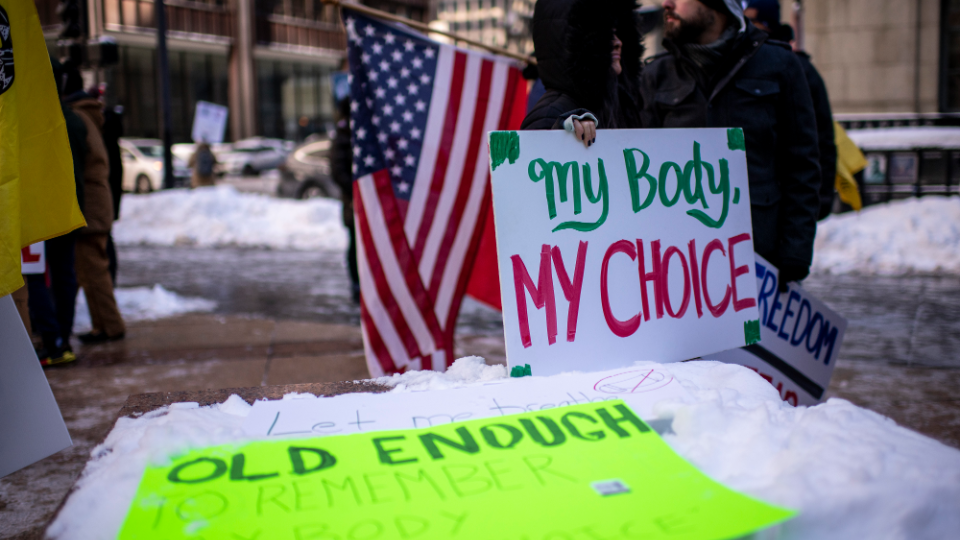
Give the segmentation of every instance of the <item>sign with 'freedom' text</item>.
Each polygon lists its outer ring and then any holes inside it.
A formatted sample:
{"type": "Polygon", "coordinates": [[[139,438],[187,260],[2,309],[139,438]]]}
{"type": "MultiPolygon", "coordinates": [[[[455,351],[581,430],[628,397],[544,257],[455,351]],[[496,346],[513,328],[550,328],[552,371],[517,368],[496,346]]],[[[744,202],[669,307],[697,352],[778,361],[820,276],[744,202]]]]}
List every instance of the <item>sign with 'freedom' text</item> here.
{"type": "Polygon", "coordinates": [[[311,438],[263,441],[195,450],[146,469],[119,536],[120,540],[167,539],[388,540],[623,538],[707,540],[739,537],[792,517],[795,512],[761,502],[717,484],[678,455],[620,399],[415,429],[311,438]]]}
{"type": "Polygon", "coordinates": [[[796,283],[790,283],[787,292],[780,293],[778,288],[779,270],[760,256],[756,255],[756,274],[760,320],[761,341],[746,347],[705,355],[704,359],[740,364],[755,371],[777,389],[783,400],[795,405],[815,405],[823,399],[830,382],[847,326],[847,320],[796,283]]]}
{"type": "Polygon", "coordinates": [[[594,144],[588,148],[563,131],[490,132],[489,137],[494,209],[507,357],[510,366],[529,364],[534,375],[547,375],[574,369],[608,369],[641,360],[661,362],[679,361],[754,343],[760,339],[748,181],[743,133],[740,129],[600,130],[594,144]]]}

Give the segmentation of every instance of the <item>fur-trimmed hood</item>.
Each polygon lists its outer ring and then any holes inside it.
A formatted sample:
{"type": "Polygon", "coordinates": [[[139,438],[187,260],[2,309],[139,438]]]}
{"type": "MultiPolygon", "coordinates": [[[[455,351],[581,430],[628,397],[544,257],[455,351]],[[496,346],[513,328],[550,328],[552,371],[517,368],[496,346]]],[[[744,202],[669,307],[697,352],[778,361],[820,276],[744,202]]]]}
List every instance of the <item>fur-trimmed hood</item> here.
{"type": "Polygon", "coordinates": [[[636,81],[639,77],[643,47],[634,11],[639,7],[635,0],[539,0],[535,5],[532,31],[539,74],[546,88],[556,90],[571,96],[583,107],[599,111],[609,90],[604,83],[609,81],[612,43],[615,27],[617,35],[623,43],[621,55],[622,77],[636,81]]]}

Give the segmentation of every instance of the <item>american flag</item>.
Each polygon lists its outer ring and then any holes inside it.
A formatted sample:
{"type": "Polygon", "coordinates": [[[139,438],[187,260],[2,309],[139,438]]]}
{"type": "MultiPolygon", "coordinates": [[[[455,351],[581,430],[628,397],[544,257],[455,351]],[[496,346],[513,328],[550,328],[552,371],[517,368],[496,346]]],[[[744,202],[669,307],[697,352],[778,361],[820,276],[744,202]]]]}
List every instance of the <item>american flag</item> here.
{"type": "Polygon", "coordinates": [[[348,35],[351,96],[351,124],[353,151],[354,201],[361,294],[361,322],[368,366],[373,376],[415,369],[443,370],[453,361],[455,325],[481,235],[490,195],[486,135],[489,131],[517,128],[523,115],[526,88],[519,69],[511,61],[433,41],[402,26],[389,24],[346,9],[342,10],[348,35]]]}

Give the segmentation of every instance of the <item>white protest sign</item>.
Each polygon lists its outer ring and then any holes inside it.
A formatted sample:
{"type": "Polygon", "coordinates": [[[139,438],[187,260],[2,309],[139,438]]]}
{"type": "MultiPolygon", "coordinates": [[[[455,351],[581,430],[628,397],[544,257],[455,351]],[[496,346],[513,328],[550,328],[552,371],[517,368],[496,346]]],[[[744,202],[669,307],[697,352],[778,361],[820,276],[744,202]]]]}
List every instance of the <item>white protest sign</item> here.
{"type": "Polygon", "coordinates": [[[23,275],[44,274],[46,270],[45,251],[43,242],[39,242],[21,249],[21,272],[23,275]]]}
{"type": "Polygon", "coordinates": [[[203,101],[197,101],[191,137],[193,141],[197,143],[204,142],[211,144],[218,144],[223,142],[228,115],[228,109],[227,107],[203,101]]]}
{"type": "Polygon", "coordinates": [[[741,129],[662,129],[654,130],[601,130],[589,149],[564,131],[493,132],[489,133],[494,211],[508,365],[530,364],[533,375],[547,375],[575,369],[608,369],[642,360],[661,362],[679,361],[752,343],[760,339],[755,281],[750,275],[754,260],[746,161],[741,129]]]}
{"type": "Polygon", "coordinates": [[[0,478],[73,445],[59,409],[12,298],[8,295],[0,298],[0,383],[0,441],[0,478]]]}
{"type": "Polygon", "coordinates": [[[654,420],[653,405],[664,400],[692,400],[688,393],[664,366],[650,364],[599,373],[568,373],[551,377],[525,377],[494,380],[480,386],[422,392],[374,394],[349,394],[326,398],[305,398],[255,402],[252,410],[244,422],[243,429],[249,436],[258,438],[347,434],[360,432],[429,427],[457,422],[622,398],[644,420],[654,420]]]}
{"type": "Polygon", "coordinates": [[[760,342],[746,347],[703,356],[707,359],[743,365],[754,370],[776,387],[784,400],[796,405],[814,405],[820,402],[831,379],[847,325],[847,320],[795,283],[791,283],[787,292],[778,293],[778,269],[756,254],[756,276],[758,287],[758,305],[760,313],[760,342]]]}

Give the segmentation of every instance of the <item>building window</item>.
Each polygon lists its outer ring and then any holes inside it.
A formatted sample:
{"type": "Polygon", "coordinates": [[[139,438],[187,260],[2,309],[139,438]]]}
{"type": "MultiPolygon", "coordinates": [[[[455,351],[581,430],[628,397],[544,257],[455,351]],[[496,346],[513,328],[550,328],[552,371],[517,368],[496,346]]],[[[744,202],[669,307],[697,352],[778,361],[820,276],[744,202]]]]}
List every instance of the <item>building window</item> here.
{"type": "Polygon", "coordinates": [[[264,136],[295,140],[302,140],[310,134],[324,132],[332,120],[333,112],[333,99],[330,82],[331,72],[329,68],[315,65],[261,60],[256,62],[258,85],[259,116],[261,131],[264,136]]]}
{"type": "MultiPolygon", "coordinates": [[[[155,51],[145,48],[121,46],[119,50],[119,62],[117,66],[105,69],[104,79],[108,86],[108,106],[122,105],[124,109],[124,132],[129,137],[160,137],[160,113],[155,70],[155,51]]],[[[175,143],[190,141],[193,118],[197,101],[201,100],[228,106],[228,81],[226,56],[182,51],[169,51],[172,117],[171,131],[175,143]]]]}

